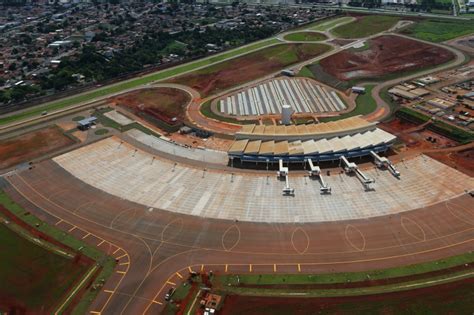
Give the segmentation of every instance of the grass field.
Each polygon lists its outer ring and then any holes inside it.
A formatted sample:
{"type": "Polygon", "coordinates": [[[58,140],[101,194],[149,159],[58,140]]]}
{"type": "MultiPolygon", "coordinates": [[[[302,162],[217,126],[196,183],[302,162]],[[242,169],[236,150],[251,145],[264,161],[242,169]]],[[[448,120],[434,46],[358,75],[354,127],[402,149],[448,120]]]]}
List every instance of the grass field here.
{"type": "MultiPolygon", "coordinates": [[[[112,273],[115,267],[115,260],[96,248],[88,245],[68,234],[58,229],[43,222],[17,204],[4,192],[0,189],[0,204],[12,214],[28,225],[70,248],[74,252],[80,251],[82,254],[99,263],[101,268],[98,275],[95,279],[94,284],[97,285],[101,279],[107,279],[112,273]]],[[[54,278],[52,279],[45,279],[46,283],[34,283],[36,286],[30,290],[37,290],[41,294],[45,294],[49,296],[55,292],[55,286],[61,285],[61,282],[54,283],[56,276],[50,273],[60,271],[59,281],[65,281],[64,277],[70,276],[59,269],[60,265],[56,266],[48,263],[43,265],[48,269],[46,275],[54,278]],[[46,293],[42,293],[38,286],[42,286],[46,293]]],[[[93,290],[89,288],[83,294],[71,312],[74,315],[85,314],[88,307],[98,293],[98,290],[93,290]]],[[[46,251],[43,256],[39,255],[35,256],[32,260],[27,261],[24,269],[19,269],[18,280],[22,277],[27,276],[37,268],[32,268],[31,263],[37,261],[42,262],[43,259],[53,259],[45,257],[48,255],[57,255],[46,251]]],[[[67,292],[66,287],[63,285],[60,298],[53,301],[56,308],[62,303],[62,308],[58,309],[60,313],[69,307],[71,300],[67,301],[65,300],[67,292]]],[[[25,299],[27,295],[27,289],[23,287],[18,289],[25,299]],[[26,290],[22,293],[21,290],[26,290]]],[[[0,280],[0,288],[9,284],[0,280]]],[[[27,303],[36,303],[36,297],[32,296],[32,301],[27,303]]],[[[0,299],[0,306],[8,301],[0,299]]],[[[19,253],[22,255],[32,256],[29,253],[19,253]]],[[[17,290],[14,286],[7,290],[17,290]]],[[[16,269],[10,270],[11,276],[16,269]]],[[[4,259],[3,250],[2,251],[2,259],[4,259]]],[[[5,270],[2,266],[0,272],[5,270]]],[[[42,313],[55,313],[51,311],[42,313]]],[[[0,247],[4,246],[0,241],[0,247]]],[[[15,280],[12,285],[16,285],[15,280]]],[[[26,304],[26,300],[21,302],[26,304]]],[[[42,312],[32,312],[36,314],[42,312]]],[[[33,285],[29,282],[28,285],[33,285]]],[[[70,274],[73,276],[74,272],[70,274]]]]}
{"type": "Polygon", "coordinates": [[[366,91],[364,94],[360,95],[356,98],[356,106],[354,110],[350,112],[333,117],[322,118],[318,119],[323,122],[333,121],[336,120],[343,119],[354,116],[359,115],[366,115],[371,113],[376,110],[377,105],[371,94],[372,90],[376,85],[366,85],[366,91]]]}
{"type": "Polygon", "coordinates": [[[361,38],[376,34],[385,31],[389,29],[397,23],[401,18],[397,17],[378,15],[374,15],[372,16],[365,16],[359,17],[356,21],[343,25],[339,26],[332,30],[332,33],[336,36],[342,38],[361,38]]]}
{"type": "Polygon", "coordinates": [[[170,82],[187,85],[195,89],[204,97],[214,94],[227,89],[265,76],[289,66],[318,56],[330,50],[330,46],[322,44],[298,43],[293,44],[282,44],[269,47],[263,49],[243,56],[207,67],[171,80],[170,82]]]}
{"type": "Polygon", "coordinates": [[[327,39],[327,36],[321,33],[315,32],[307,32],[309,31],[305,32],[292,33],[285,36],[284,37],[285,40],[298,42],[307,41],[322,41],[327,39]]]}
{"type": "Polygon", "coordinates": [[[74,256],[68,257],[55,253],[50,250],[36,244],[20,235],[4,224],[0,224],[0,251],[2,255],[0,262],[0,312],[24,311],[34,313],[52,312],[65,295],[82,277],[90,267],[90,263],[75,261],[74,256]]]}
{"type": "Polygon", "coordinates": [[[38,116],[45,110],[50,112],[81,103],[91,101],[97,98],[102,97],[116,93],[155,81],[162,80],[194,70],[235,56],[257,50],[280,42],[276,38],[271,38],[228,51],[217,55],[205,58],[144,76],[121,82],[78,95],[55,101],[15,114],[0,118],[0,125],[4,125],[10,123],[20,120],[38,116]]]}
{"type": "Polygon", "coordinates": [[[442,42],[462,36],[474,33],[474,20],[456,20],[434,19],[425,19],[427,20],[422,20],[410,26],[401,32],[405,34],[419,39],[434,42],[442,42]]]}

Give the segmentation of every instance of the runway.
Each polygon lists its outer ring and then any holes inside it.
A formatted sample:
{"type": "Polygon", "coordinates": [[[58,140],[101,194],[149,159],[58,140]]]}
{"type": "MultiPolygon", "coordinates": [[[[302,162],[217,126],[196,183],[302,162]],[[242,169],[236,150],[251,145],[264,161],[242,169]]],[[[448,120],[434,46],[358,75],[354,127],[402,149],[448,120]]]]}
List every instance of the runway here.
{"type": "Polygon", "coordinates": [[[423,262],[463,253],[474,249],[474,211],[471,206],[472,198],[467,194],[421,209],[368,219],[305,224],[257,223],[228,220],[206,219],[145,207],[108,194],[82,182],[65,171],[55,163],[50,160],[38,164],[34,169],[8,176],[5,190],[14,200],[39,217],[81,239],[102,249],[118,259],[117,270],[90,307],[91,314],[157,314],[164,306],[164,295],[170,287],[179,284],[190,271],[209,270],[216,272],[241,273],[245,272],[260,273],[303,273],[371,270],[423,262]]]}

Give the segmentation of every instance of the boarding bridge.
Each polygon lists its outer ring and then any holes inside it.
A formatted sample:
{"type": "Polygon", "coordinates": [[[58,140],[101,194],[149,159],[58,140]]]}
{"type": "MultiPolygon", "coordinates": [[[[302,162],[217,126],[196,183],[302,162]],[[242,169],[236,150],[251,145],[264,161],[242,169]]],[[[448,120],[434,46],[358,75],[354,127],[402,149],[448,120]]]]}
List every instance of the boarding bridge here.
{"type": "Polygon", "coordinates": [[[356,164],[352,162],[349,162],[345,156],[341,156],[340,161],[343,165],[341,165],[346,173],[355,173],[358,178],[362,183],[364,186],[365,190],[369,190],[371,189],[370,184],[374,183],[376,181],[373,179],[371,179],[366,176],[363,172],[359,170],[356,164]]]}
{"type": "Polygon", "coordinates": [[[285,186],[283,189],[283,194],[286,195],[293,195],[294,197],[294,189],[292,188],[290,188],[288,174],[288,167],[284,167],[283,164],[283,160],[281,159],[279,159],[279,169],[277,172],[277,176],[280,177],[285,177],[285,186]]]}
{"type": "Polygon", "coordinates": [[[277,176],[279,177],[283,177],[288,175],[288,167],[284,167],[283,164],[283,160],[281,159],[279,159],[279,170],[277,172],[277,176]]]}
{"type": "Polygon", "coordinates": [[[374,159],[374,161],[377,167],[380,168],[386,168],[396,177],[400,177],[400,173],[389,160],[385,157],[380,157],[376,152],[372,151],[370,151],[370,153],[374,159]]]}
{"type": "Polygon", "coordinates": [[[322,176],[321,171],[319,166],[315,166],[310,158],[308,161],[310,168],[309,175],[310,177],[317,176],[320,182],[320,192],[324,194],[330,194],[331,192],[331,187],[326,184],[322,176]]]}
{"type": "Polygon", "coordinates": [[[290,188],[289,183],[288,175],[286,175],[285,178],[285,187],[283,189],[283,194],[286,195],[290,195],[294,196],[294,189],[292,188],[290,188]]]}

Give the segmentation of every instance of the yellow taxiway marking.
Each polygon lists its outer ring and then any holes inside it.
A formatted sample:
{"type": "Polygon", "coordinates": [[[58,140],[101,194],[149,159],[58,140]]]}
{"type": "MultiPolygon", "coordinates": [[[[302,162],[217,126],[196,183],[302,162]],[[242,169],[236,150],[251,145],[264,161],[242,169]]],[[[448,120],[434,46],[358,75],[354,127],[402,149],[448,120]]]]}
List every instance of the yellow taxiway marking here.
{"type": "Polygon", "coordinates": [[[117,259],[119,260],[120,259],[128,255],[126,253],[116,258],[117,259]]]}
{"type": "Polygon", "coordinates": [[[169,281],[166,282],[166,283],[171,285],[176,286],[176,283],[169,281]]]}
{"type": "Polygon", "coordinates": [[[178,272],[176,272],[176,274],[179,278],[183,279],[183,276],[178,272]]]}

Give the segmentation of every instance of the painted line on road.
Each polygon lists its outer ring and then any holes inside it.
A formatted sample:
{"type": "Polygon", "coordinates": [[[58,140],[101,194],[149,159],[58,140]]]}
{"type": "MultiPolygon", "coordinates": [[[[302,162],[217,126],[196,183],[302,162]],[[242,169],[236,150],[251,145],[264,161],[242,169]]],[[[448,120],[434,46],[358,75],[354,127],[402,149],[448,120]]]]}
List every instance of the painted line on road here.
{"type": "Polygon", "coordinates": [[[120,249],[121,248],[117,248],[112,254],[112,255],[119,251],[120,249]]]}
{"type": "Polygon", "coordinates": [[[81,238],[84,239],[91,235],[92,234],[88,233],[86,235],[81,238]]]}
{"type": "Polygon", "coordinates": [[[73,226],[72,228],[68,230],[69,233],[76,229],[76,226],[73,226]]]}
{"type": "Polygon", "coordinates": [[[277,266],[275,263],[273,266],[273,271],[276,272],[277,272],[277,266]]]}
{"type": "Polygon", "coordinates": [[[168,280],[166,283],[171,285],[176,286],[176,283],[172,282],[168,280]]]}
{"type": "Polygon", "coordinates": [[[225,271],[227,274],[228,270],[228,264],[226,264],[225,267],[225,271]]]}
{"type": "MultiPolygon", "coordinates": [[[[60,219],[57,215],[51,212],[46,208],[41,206],[31,198],[33,197],[29,194],[26,194],[22,191],[10,180],[8,180],[9,182],[16,191],[27,200],[37,207],[41,209],[52,216],[57,217],[55,218],[60,219]]],[[[71,213],[72,212],[62,206],[51,200],[50,200],[25,181],[21,176],[18,176],[19,180],[20,180],[29,188],[34,192],[41,198],[62,210],[66,212],[71,213]]],[[[96,314],[101,314],[107,306],[111,299],[114,294],[110,294],[106,301],[102,307],[100,312],[96,312],[96,314]]],[[[124,249],[106,240],[110,246],[115,246],[119,249],[121,249],[128,254],[124,249]]],[[[120,285],[125,277],[123,275],[115,287],[117,289],[120,285]]],[[[62,220],[69,225],[73,226],[75,225],[68,221],[67,220],[61,219],[62,220]]],[[[121,271],[116,273],[126,274],[126,272],[121,271]]],[[[93,235],[99,239],[103,239],[102,238],[94,234],[93,235]]],[[[82,218],[76,214],[73,215],[82,218]]],[[[127,272],[128,272],[129,267],[128,265],[127,272]]]]}
{"type": "Polygon", "coordinates": [[[104,290],[106,289],[102,290],[107,293],[111,293],[111,294],[115,293],[115,291],[109,290],[104,290]]]}
{"type": "Polygon", "coordinates": [[[59,221],[55,223],[56,226],[63,222],[63,221],[61,218],[59,221]]]}
{"type": "Polygon", "coordinates": [[[124,257],[128,255],[126,253],[116,258],[118,260],[119,260],[124,257]]]}
{"type": "Polygon", "coordinates": [[[296,265],[298,266],[298,272],[301,272],[301,265],[300,264],[296,265]]]}
{"type": "Polygon", "coordinates": [[[179,278],[183,279],[184,277],[178,272],[176,272],[176,274],[179,278]]]}

